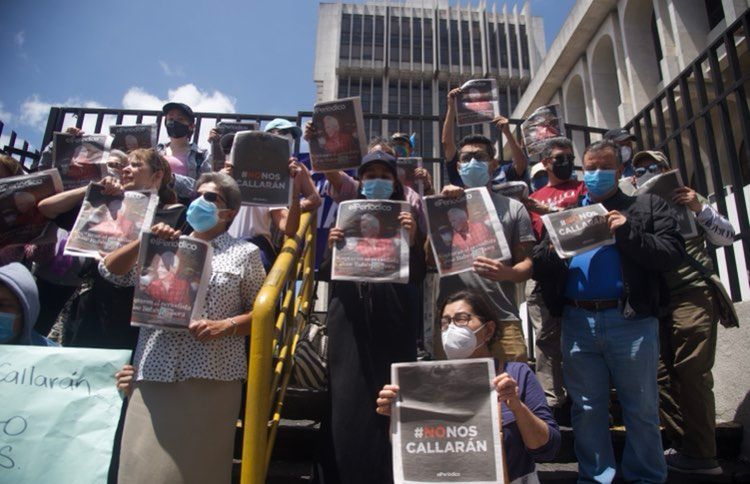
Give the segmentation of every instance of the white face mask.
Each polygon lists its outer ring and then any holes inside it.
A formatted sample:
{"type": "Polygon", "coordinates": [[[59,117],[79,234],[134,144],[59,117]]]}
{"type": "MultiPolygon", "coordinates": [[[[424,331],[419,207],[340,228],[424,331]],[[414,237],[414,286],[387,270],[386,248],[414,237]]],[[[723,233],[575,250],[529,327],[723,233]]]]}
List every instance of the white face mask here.
{"type": "Polygon", "coordinates": [[[479,345],[477,344],[476,333],[482,329],[487,324],[485,323],[474,331],[470,330],[467,326],[460,327],[452,323],[441,333],[443,348],[448,359],[459,359],[468,358],[475,350],[479,345]]]}
{"type": "Polygon", "coordinates": [[[620,146],[620,151],[622,163],[627,163],[625,162],[631,161],[630,160],[632,156],[632,148],[629,146],[620,146]]]}

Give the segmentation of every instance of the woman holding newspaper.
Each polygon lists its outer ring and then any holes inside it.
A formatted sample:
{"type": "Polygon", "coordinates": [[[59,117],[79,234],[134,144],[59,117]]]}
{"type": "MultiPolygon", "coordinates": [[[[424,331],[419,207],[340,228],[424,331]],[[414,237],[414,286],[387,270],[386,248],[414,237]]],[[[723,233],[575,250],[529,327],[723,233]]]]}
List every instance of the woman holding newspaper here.
{"type": "MultiPolygon", "coordinates": [[[[201,319],[192,321],[187,330],[171,330],[142,326],[132,366],[126,366],[117,375],[118,387],[131,394],[123,430],[118,483],[227,482],[231,480],[232,454],[236,418],[240,407],[242,382],[247,374],[245,340],[250,331],[252,304],[265,276],[257,246],[230,236],[227,231],[241,204],[240,190],[233,178],[224,173],[206,173],[197,180],[198,197],[188,208],[187,222],[195,229],[190,236],[212,246],[211,272],[203,275],[208,281],[201,319]],[[185,439],[185,435],[201,437],[185,439]]],[[[139,277],[136,265],[140,242],[134,242],[114,252],[104,260],[101,269],[108,279],[123,285],[134,285],[139,277]]],[[[163,224],[155,224],[150,232],[160,239],[173,240],[180,238],[181,232],[163,224]]]]}
{"type": "MultiPolygon", "coordinates": [[[[497,392],[502,414],[503,447],[510,481],[522,478],[529,483],[539,482],[535,471],[535,461],[548,460],[555,456],[560,446],[561,436],[557,425],[546,402],[543,390],[530,368],[525,363],[505,362],[495,359],[497,375],[491,383],[497,392]]],[[[490,344],[500,337],[501,326],[496,324],[497,318],[490,306],[480,292],[465,290],[450,295],[444,300],[440,309],[441,334],[443,346],[448,359],[491,358],[490,344]]],[[[383,387],[376,401],[377,405],[376,411],[382,415],[391,416],[391,406],[398,401],[399,386],[387,384],[383,387]]]]}

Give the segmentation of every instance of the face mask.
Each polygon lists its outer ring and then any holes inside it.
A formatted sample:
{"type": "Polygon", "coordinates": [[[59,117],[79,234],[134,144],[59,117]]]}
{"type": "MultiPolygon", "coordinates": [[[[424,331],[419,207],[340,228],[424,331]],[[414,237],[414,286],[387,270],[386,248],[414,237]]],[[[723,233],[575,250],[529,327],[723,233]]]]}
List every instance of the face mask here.
{"type": "Polygon", "coordinates": [[[532,185],[533,191],[536,191],[544,187],[548,184],[548,176],[545,172],[545,174],[539,175],[535,177],[532,181],[532,185]]]}
{"type": "Polygon", "coordinates": [[[616,186],[616,170],[597,170],[593,171],[584,171],[584,183],[588,191],[593,195],[599,197],[604,195],[611,191],[616,186]]]}
{"type": "Polygon", "coordinates": [[[458,170],[462,181],[467,188],[473,188],[486,186],[490,179],[488,167],[488,162],[479,161],[473,158],[467,163],[461,163],[458,170]]]}
{"type": "Polygon", "coordinates": [[[476,333],[482,329],[486,323],[476,330],[472,331],[467,327],[459,327],[452,323],[448,327],[441,335],[443,347],[446,355],[448,359],[459,359],[468,358],[478,346],[476,337],[476,333]]]}
{"type": "Polygon", "coordinates": [[[552,169],[553,172],[556,177],[561,180],[569,180],[572,174],[573,168],[573,157],[571,156],[561,155],[554,158],[552,169]]]}
{"type": "Polygon", "coordinates": [[[189,126],[174,120],[168,120],[164,123],[167,129],[168,136],[171,138],[182,138],[188,136],[190,132],[189,126]]]}
{"type": "Polygon", "coordinates": [[[16,314],[10,313],[0,312],[0,342],[7,342],[11,340],[14,335],[13,328],[16,317],[16,314]]]}
{"type": "Polygon", "coordinates": [[[632,148],[629,146],[621,146],[620,149],[621,160],[623,164],[624,163],[630,161],[632,154],[632,148]]]}
{"type": "Polygon", "coordinates": [[[403,146],[397,145],[394,150],[396,153],[398,157],[408,157],[409,155],[407,148],[403,146]]]}
{"type": "Polygon", "coordinates": [[[215,204],[206,200],[202,196],[192,201],[187,210],[187,222],[198,232],[205,232],[215,227],[218,222],[218,210],[215,204]]]}
{"type": "Polygon", "coordinates": [[[362,194],[368,199],[389,199],[393,192],[393,181],[384,179],[369,179],[362,182],[362,194]]]}

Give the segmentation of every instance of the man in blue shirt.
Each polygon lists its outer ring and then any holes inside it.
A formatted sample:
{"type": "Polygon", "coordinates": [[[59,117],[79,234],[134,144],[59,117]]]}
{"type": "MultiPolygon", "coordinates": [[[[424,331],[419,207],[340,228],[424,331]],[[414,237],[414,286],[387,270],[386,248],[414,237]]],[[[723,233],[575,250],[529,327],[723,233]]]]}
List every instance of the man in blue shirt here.
{"type": "Polygon", "coordinates": [[[611,482],[615,475],[616,464],[610,438],[608,409],[610,382],[615,386],[628,433],[621,468],[625,481],[663,482],[667,475],[659,427],[657,373],[659,347],[657,315],[664,302],[660,292],[663,274],[678,267],[684,257],[684,242],[678,231],[675,216],[664,200],[652,195],[626,196],[617,187],[624,168],[617,154],[618,146],[604,139],[588,147],[583,155],[584,180],[588,193],[582,204],[602,203],[608,211],[606,218],[616,244],[591,250],[564,261],[558,258],[547,237],[534,249],[534,278],[540,282],[544,299],[552,315],[562,315],[562,349],[564,378],[572,404],[571,415],[581,481],[611,482]]]}

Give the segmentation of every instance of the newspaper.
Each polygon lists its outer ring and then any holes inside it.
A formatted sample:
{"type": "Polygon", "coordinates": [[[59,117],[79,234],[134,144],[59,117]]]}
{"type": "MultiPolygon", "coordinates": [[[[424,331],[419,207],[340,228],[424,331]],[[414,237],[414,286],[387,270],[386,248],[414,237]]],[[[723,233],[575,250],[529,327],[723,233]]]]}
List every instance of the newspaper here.
{"type": "Polygon", "coordinates": [[[408,203],[383,200],[351,200],[342,202],[339,206],[336,226],[344,230],[345,240],[339,245],[335,245],[333,249],[332,280],[339,280],[387,282],[407,283],[409,278],[409,248],[406,230],[401,227],[398,218],[400,212],[409,210],[408,203]]]}
{"type": "Polygon", "coordinates": [[[110,149],[114,150],[116,149],[128,153],[136,149],[143,149],[154,148],[157,144],[157,124],[139,124],[137,125],[113,125],[109,127],[110,135],[112,138],[110,149]]]}
{"type": "Polygon", "coordinates": [[[48,224],[48,220],[38,211],[37,204],[44,199],[62,191],[63,187],[59,173],[57,169],[50,169],[30,174],[0,179],[0,247],[28,243],[43,234],[48,224]]]}
{"type": "Polygon", "coordinates": [[[215,127],[221,137],[227,134],[236,133],[242,131],[257,131],[259,127],[258,123],[254,121],[233,122],[225,121],[219,121],[215,127]]]}
{"type": "Polygon", "coordinates": [[[272,207],[287,207],[291,204],[293,189],[293,181],[290,177],[289,170],[289,145],[286,138],[269,133],[257,131],[243,131],[236,134],[230,155],[230,162],[233,166],[233,175],[240,188],[243,205],[258,205],[272,207]]]}
{"type": "Polygon", "coordinates": [[[391,421],[394,483],[424,483],[443,482],[466,483],[504,483],[503,451],[498,400],[491,383],[495,375],[494,361],[490,358],[473,359],[392,364],[391,369],[391,382],[399,386],[398,400],[393,407],[391,421]]]}
{"type": "Polygon", "coordinates": [[[212,249],[210,244],[195,238],[183,236],[176,240],[166,240],[155,236],[149,232],[144,232],[141,239],[138,267],[139,275],[135,290],[131,320],[132,326],[144,326],[169,330],[186,330],[192,320],[199,318],[203,311],[206,293],[211,274],[212,249]]]}
{"type": "Polygon", "coordinates": [[[470,80],[462,85],[460,94],[455,98],[456,108],[456,122],[458,126],[466,126],[490,122],[500,114],[499,108],[497,83],[495,79],[482,79],[480,80],[470,80]]]}
{"type": "Polygon", "coordinates": [[[87,257],[101,259],[102,255],[113,251],[132,241],[139,239],[143,230],[149,229],[152,225],[159,197],[155,194],[127,191],[119,195],[106,195],[101,185],[91,183],[88,188],[80,211],[66,244],[64,252],[66,255],[87,257]]]}
{"type": "Polygon", "coordinates": [[[697,227],[694,215],[687,206],[673,203],[672,200],[674,190],[684,186],[680,171],[675,169],[649,179],[644,183],[635,191],[635,195],[647,193],[657,195],[664,199],[670,206],[673,210],[677,219],[679,231],[685,239],[690,239],[698,235],[697,227]]]}
{"type": "Polygon", "coordinates": [[[423,168],[423,159],[420,157],[405,157],[396,159],[398,179],[402,184],[418,192],[420,196],[424,196],[424,184],[422,179],[416,179],[414,171],[419,168],[423,168]]]}
{"type": "Polygon", "coordinates": [[[366,151],[366,143],[363,118],[360,97],[355,97],[315,104],[313,113],[312,122],[314,134],[309,142],[313,170],[319,172],[345,170],[358,167],[366,151]]]}
{"type": "Polygon", "coordinates": [[[587,206],[572,208],[559,212],[555,212],[541,216],[544,225],[550,235],[551,240],[557,253],[560,258],[570,258],[598,247],[615,244],[615,240],[609,229],[606,217],[607,210],[601,203],[587,206]]]}
{"type": "Polygon", "coordinates": [[[499,183],[492,185],[492,189],[495,193],[499,193],[507,197],[522,201],[529,197],[529,188],[527,183],[523,181],[510,181],[499,183]]]}
{"type": "Polygon", "coordinates": [[[92,135],[78,136],[58,132],[53,134],[53,166],[59,170],[63,184],[64,190],[86,186],[92,181],[97,182],[106,174],[106,162],[109,156],[109,147],[107,135],[92,135]]]}
{"type": "Polygon", "coordinates": [[[521,129],[528,157],[532,161],[539,161],[539,155],[543,149],[546,140],[550,138],[565,136],[564,121],[562,117],[560,104],[543,106],[535,110],[521,125],[521,129]]]}
{"type": "Polygon", "coordinates": [[[463,195],[457,198],[449,198],[441,196],[429,196],[424,198],[424,204],[428,225],[429,238],[432,246],[440,277],[473,270],[473,260],[480,256],[508,262],[512,258],[510,249],[489,193],[485,187],[466,189],[463,195]]]}

